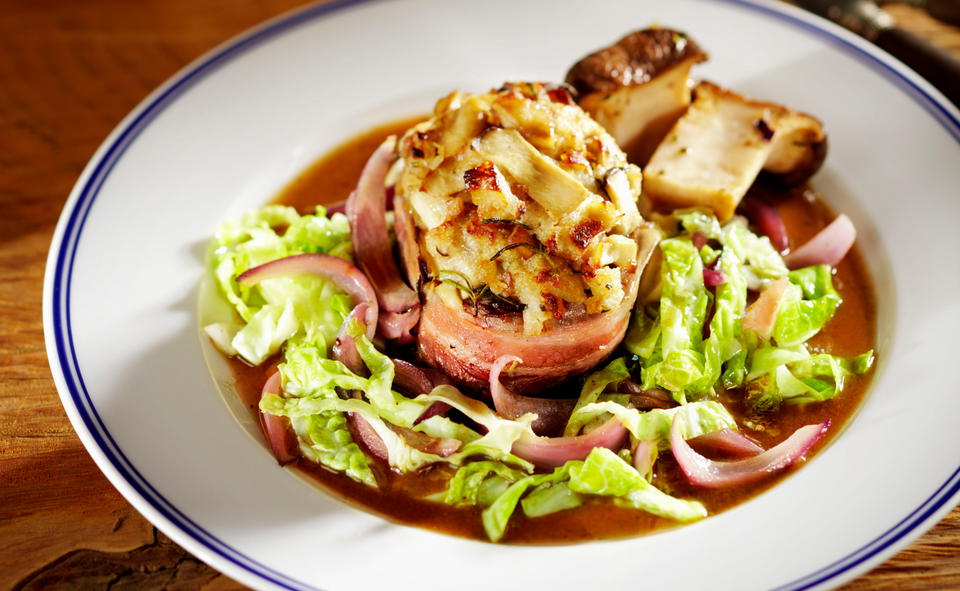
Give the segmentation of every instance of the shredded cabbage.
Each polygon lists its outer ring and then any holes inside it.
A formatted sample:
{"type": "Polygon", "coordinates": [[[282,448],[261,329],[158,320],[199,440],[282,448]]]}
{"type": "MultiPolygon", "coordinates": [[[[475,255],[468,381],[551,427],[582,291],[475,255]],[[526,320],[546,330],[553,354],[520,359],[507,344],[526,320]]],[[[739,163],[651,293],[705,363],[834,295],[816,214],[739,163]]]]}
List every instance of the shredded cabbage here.
{"type": "Polygon", "coordinates": [[[714,397],[719,389],[745,387],[749,410],[763,414],[783,404],[827,400],[842,391],[845,377],[866,372],[872,363],[872,351],[850,360],[825,354],[811,355],[806,343],[832,319],[842,300],[832,284],[833,269],[825,264],[789,271],[768,239],[751,233],[744,219],[737,217],[721,226],[713,216],[694,209],[676,213],[683,232],[662,242],[661,301],[636,311],[623,344],[639,359],[642,388],[666,388],[679,403],[714,397]],[[766,340],[740,326],[747,307],[747,289],[757,290],[774,279],[786,277],[791,281],[778,308],[771,340],[766,340]],[[705,263],[723,274],[724,281],[711,292],[704,287],[702,274],[705,263]],[[696,249],[691,238],[696,232],[715,242],[696,249]]]}
{"type": "Polygon", "coordinates": [[[236,277],[253,267],[291,255],[307,253],[324,253],[351,259],[351,249],[348,221],[342,213],[327,218],[323,207],[318,207],[315,215],[299,216],[292,207],[272,205],[224,222],[214,238],[209,256],[209,266],[221,292],[236,311],[241,321],[231,342],[232,347],[248,363],[257,365],[279,351],[283,344],[297,335],[324,348],[331,344],[350,307],[350,299],[329,282],[310,276],[284,277],[265,280],[252,287],[245,287],[236,282],[236,277]],[[330,302],[325,306],[316,306],[319,301],[330,302]]]}
{"type": "Polygon", "coordinates": [[[493,542],[501,539],[518,507],[531,519],[580,506],[595,497],[610,497],[615,504],[683,522],[706,516],[703,504],[670,496],[653,485],[650,466],[660,452],[669,449],[670,424],[680,417],[684,439],[738,426],[730,412],[714,398],[721,389],[744,387],[749,411],[761,414],[787,403],[825,400],[840,394],[849,376],[869,371],[874,359],[872,350],[851,359],[810,351],[806,342],[830,321],[841,301],[832,283],[832,269],[824,265],[789,271],[767,238],[755,236],[740,217],[721,226],[713,216],[695,210],[678,213],[682,233],[661,242],[661,297],[658,303],[636,309],[623,344],[633,357],[619,357],[587,376],[563,435],[574,436],[613,416],[628,429],[632,443],[649,442],[643,449],[651,455],[644,475],[630,464],[631,451],[594,448],[584,460],[569,461],[549,473],[537,474],[532,463],[511,453],[519,438],[533,436],[533,413],[507,420],[483,403],[446,384],[411,399],[394,390],[395,364],[367,338],[362,324],[348,327],[368,374],[361,377],[330,356],[330,347],[350,310],[350,298],[331,283],[313,276],[278,277],[245,288],[235,278],[250,268],[289,255],[320,252],[351,259],[349,226],[343,214],[327,217],[322,206],[315,215],[300,216],[290,207],[269,206],[221,224],[211,249],[209,268],[222,294],[236,312],[236,321],[204,327],[220,349],[257,365],[279,353],[282,394],[264,394],[260,411],[289,418],[303,456],[370,486],[378,486],[370,459],[348,430],[348,412],[364,419],[382,440],[390,467],[405,473],[440,463],[457,468],[444,491],[430,499],[451,505],[480,507],[485,531],[493,542]],[[749,290],[786,276],[791,283],[778,310],[771,340],[741,328],[749,290]],[[638,377],[642,388],[665,388],[680,405],[667,409],[639,410],[630,406],[630,395],[612,390],[624,380],[638,377]],[[414,447],[409,430],[461,443],[460,449],[445,457],[414,447]],[[441,415],[417,422],[429,405],[445,402],[469,420],[465,424],[441,415]],[[723,274],[724,281],[709,290],[702,279],[706,266],[723,274]],[[697,248],[691,236],[697,232],[712,242],[697,248]]]}
{"type": "Polygon", "coordinates": [[[564,432],[565,437],[575,435],[590,421],[582,421],[576,418],[578,416],[577,411],[584,407],[597,401],[603,391],[609,384],[619,382],[630,377],[624,358],[618,358],[608,364],[605,368],[590,375],[586,380],[564,432]]]}
{"type": "Polygon", "coordinates": [[[667,409],[654,409],[643,411],[628,407],[613,401],[605,401],[588,405],[576,412],[579,421],[589,421],[601,416],[614,415],[622,423],[636,440],[657,442],[660,449],[669,449],[669,434],[672,421],[677,414],[683,414],[684,438],[688,439],[726,428],[737,429],[735,419],[723,405],[715,401],[698,401],[667,409]]]}
{"type": "Polygon", "coordinates": [[[350,299],[331,283],[312,276],[283,277],[266,280],[249,289],[236,282],[236,277],[248,269],[287,256],[306,253],[325,253],[349,259],[351,255],[349,225],[345,216],[336,214],[328,218],[324,208],[318,207],[315,215],[300,216],[292,207],[270,205],[222,223],[212,243],[208,264],[222,295],[233,306],[238,318],[234,324],[207,327],[207,332],[223,336],[220,348],[257,366],[283,349],[284,362],[279,366],[285,399],[268,393],[261,402],[261,411],[289,417],[303,456],[370,486],[377,486],[369,459],[352,439],[344,413],[329,402],[337,398],[336,388],[351,389],[365,388],[367,381],[351,373],[340,363],[329,358],[328,350],[350,308],[350,299]],[[327,302],[326,306],[316,306],[319,301],[327,302]]]}
{"type": "MultiPolygon", "coordinates": [[[[534,517],[579,506],[590,496],[614,497],[614,502],[624,506],[639,509],[677,521],[685,522],[706,517],[706,508],[699,502],[674,498],[654,487],[634,468],[613,452],[605,448],[594,448],[584,460],[569,461],[550,473],[525,476],[512,481],[495,500],[484,509],[481,519],[490,541],[499,541],[505,533],[510,519],[522,498],[524,514],[534,517]]],[[[467,497],[461,491],[461,483],[472,480],[473,489],[479,491],[483,485],[484,479],[475,477],[480,472],[485,478],[500,478],[507,482],[517,475],[495,470],[487,465],[476,471],[468,465],[459,470],[467,471],[463,477],[458,473],[451,482],[457,482],[458,488],[450,496],[458,500],[467,497]]],[[[479,493],[473,493],[475,498],[479,498],[479,493]]]]}

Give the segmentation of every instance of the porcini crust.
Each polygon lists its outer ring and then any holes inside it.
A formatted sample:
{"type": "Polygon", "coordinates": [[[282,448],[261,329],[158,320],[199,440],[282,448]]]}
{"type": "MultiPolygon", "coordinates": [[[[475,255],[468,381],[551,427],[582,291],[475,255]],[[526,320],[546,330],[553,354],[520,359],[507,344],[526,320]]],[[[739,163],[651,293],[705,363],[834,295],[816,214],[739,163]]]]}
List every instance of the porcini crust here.
{"type": "Polygon", "coordinates": [[[593,93],[613,92],[622,87],[646,83],[664,71],[689,59],[699,62],[706,60],[709,56],[694,41],[681,31],[664,28],[649,28],[630,33],[614,44],[590,54],[579,61],[567,72],[566,81],[582,96],[593,93]]]}

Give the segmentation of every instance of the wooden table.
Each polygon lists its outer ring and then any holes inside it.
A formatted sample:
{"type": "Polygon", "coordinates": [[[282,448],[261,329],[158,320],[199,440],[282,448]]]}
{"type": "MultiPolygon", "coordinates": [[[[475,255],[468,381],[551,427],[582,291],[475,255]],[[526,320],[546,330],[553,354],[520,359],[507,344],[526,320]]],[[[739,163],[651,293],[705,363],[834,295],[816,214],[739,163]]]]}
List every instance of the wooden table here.
{"type": "MultiPolygon", "coordinates": [[[[0,587],[22,589],[70,588],[191,589],[234,589],[243,588],[174,545],[133,509],[103,477],[76,437],[61,407],[47,364],[41,324],[41,294],[45,257],[59,212],[77,176],[105,136],[147,93],[201,53],[258,22],[303,3],[299,0],[232,0],[228,2],[184,0],[86,0],[7,1],[0,5],[0,276],[0,587]]],[[[960,509],[898,555],[850,585],[846,589],[939,589],[960,586],[960,509]]],[[[903,4],[890,9],[902,23],[960,55],[960,30],[940,25],[917,10],[903,4]]]]}

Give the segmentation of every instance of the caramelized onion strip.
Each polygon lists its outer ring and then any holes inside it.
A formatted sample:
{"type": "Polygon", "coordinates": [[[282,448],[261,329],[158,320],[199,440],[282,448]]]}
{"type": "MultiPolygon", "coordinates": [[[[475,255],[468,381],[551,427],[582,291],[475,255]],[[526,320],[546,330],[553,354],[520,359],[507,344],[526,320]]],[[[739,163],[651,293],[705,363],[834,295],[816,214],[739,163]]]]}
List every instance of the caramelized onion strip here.
{"type": "Polygon", "coordinates": [[[241,285],[250,286],[267,279],[300,274],[311,274],[332,282],[351,297],[354,307],[362,303],[367,304],[364,320],[367,327],[367,336],[372,339],[378,320],[378,311],[375,292],[367,278],[358,268],[346,260],[327,254],[308,253],[284,257],[249,269],[237,277],[236,281],[241,285]]]}
{"type": "Polygon", "coordinates": [[[688,441],[693,448],[702,451],[709,451],[722,453],[738,457],[748,457],[757,455],[763,452],[763,448],[737,430],[727,428],[701,435],[688,441]]]}
{"type": "MultiPolygon", "coordinates": [[[[434,387],[443,384],[450,384],[450,380],[445,375],[430,368],[423,368],[401,359],[393,359],[395,371],[395,379],[394,384],[414,395],[431,392],[434,387]]],[[[416,425],[432,416],[445,415],[452,407],[447,403],[440,401],[435,401],[429,405],[413,424],[416,425]]]]}
{"type": "Polygon", "coordinates": [[[789,238],[783,220],[775,208],[754,197],[747,196],[741,203],[739,209],[762,234],[768,237],[776,250],[783,253],[789,246],[789,238]]]}
{"type": "MultiPolygon", "coordinates": [[[[363,322],[370,304],[362,303],[354,307],[341,326],[333,347],[333,357],[344,364],[350,371],[360,376],[367,376],[366,367],[357,350],[355,340],[350,334],[348,328],[352,322],[357,321],[363,322]]],[[[369,324],[367,328],[369,333],[369,324]]]]}
{"type": "Polygon", "coordinates": [[[707,488],[724,488],[748,484],[762,479],[790,466],[802,457],[823,435],[830,425],[830,421],[801,427],[781,443],[759,454],[745,459],[733,461],[719,461],[711,460],[696,452],[684,438],[681,429],[681,422],[675,418],[671,426],[670,441],[673,454],[678,464],[691,483],[707,488]]]}
{"type": "Polygon", "coordinates": [[[412,216],[407,210],[404,198],[399,195],[394,195],[394,208],[395,218],[394,228],[407,280],[412,289],[417,289],[421,278],[419,246],[417,242],[416,231],[412,216]]]}
{"type": "Polygon", "coordinates": [[[532,425],[534,432],[539,435],[557,433],[561,431],[566,424],[576,404],[576,399],[560,399],[536,398],[515,394],[505,387],[500,380],[500,374],[506,366],[514,363],[522,364],[522,360],[518,356],[508,355],[503,355],[494,362],[490,370],[489,387],[494,406],[499,415],[508,419],[515,419],[527,413],[537,414],[537,418],[532,425]]]}
{"type": "Polygon", "coordinates": [[[350,195],[346,204],[346,213],[349,221],[355,257],[359,266],[365,273],[372,284],[384,317],[379,325],[387,338],[411,339],[410,332],[419,319],[419,299],[416,293],[404,283],[394,262],[386,221],[386,189],[384,185],[386,174],[392,159],[395,140],[392,136],[378,147],[365,165],[356,188],[350,195]]]}
{"type": "MultiPolygon", "coordinates": [[[[280,465],[285,465],[295,460],[299,454],[298,444],[296,436],[287,417],[274,415],[261,410],[260,415],[261,426],[271,451],[280,465]]],[[[280,373],[277,371],[272,374],[263,385],[261,393],[261,398],[266,394],[281,395],[280,373]]]]}
{"type": "Polygon", "coordinates": [[[583,460],[595,447],[604,447],[615,451],[621,446],[627,434],[627,430],[616,417],[612,417],[600,426],[584,435],[552,438],[524,435],[513,444],[512,453],[533,463],[540,468],[555,468],[570,460],[583,460]]]}
{"type": "Polygon", "coordinates": [[[856,240],[856,230],[851,220],[846,215],[842,214],[807,242],[785,257],[785,262],[790,269],[796,269],[819,264],[824,264],[835,266],[843,259],[856,240]]]}

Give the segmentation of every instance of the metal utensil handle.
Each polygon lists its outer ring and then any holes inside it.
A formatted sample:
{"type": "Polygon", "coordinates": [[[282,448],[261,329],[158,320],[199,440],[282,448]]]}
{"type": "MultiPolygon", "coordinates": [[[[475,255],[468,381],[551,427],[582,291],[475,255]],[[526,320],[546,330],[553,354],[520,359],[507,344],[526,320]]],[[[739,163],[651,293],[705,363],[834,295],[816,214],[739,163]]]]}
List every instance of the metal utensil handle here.
{"type": "Polygon", "coordinates": [[[914,34],[899,28],[885,28],[879,32],[875,40],[876,44],[902,61],[935,86],[950,100],[956,105],[960,106],[960,63],[947,53],[914,34]]]}

